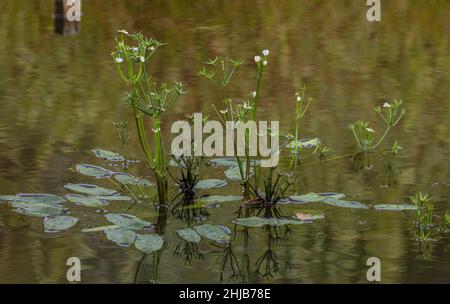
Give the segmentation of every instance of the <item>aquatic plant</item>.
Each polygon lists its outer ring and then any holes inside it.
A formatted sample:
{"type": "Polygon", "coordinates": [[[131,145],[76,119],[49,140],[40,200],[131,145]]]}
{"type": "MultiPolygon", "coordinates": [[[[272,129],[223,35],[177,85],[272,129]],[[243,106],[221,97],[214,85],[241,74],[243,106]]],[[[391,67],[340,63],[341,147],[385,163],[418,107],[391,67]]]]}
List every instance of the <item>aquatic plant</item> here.
{"type": "Polygon", "coordinates": [[[306,87],[304,86],[301,91],[301,93],[296,92],[295,96],[296,100],[295,117],[295,132],[293,146],[293,156],[291,162],[291,167],[293,163],[297,164],[302,147],[299,136],[301,120],[307,111],[313,99],[309,97],[306,101],[305,96],[306,87]]]}
{"type": "Polygon", "coordinates": [[[427,241],[431,235],[433,223],[433,212],[434,206],[428,202],[432,199],[428,198],[428,194],[423,194],[421,191],[411,197],[411,201],[413,202],[416,207],[416,221],[417,219],[416,228],[416,234],[420,242],[421,241],[427,241]]]}
{"type": "Polygon", "coordinates": [[[128,86],[130,90],[126,95],[125,101],[133,111],[135,116],[135,122],[141,147],[143,151],[147,161],[155,176],[157,187],[158,203],[167,203],[168,188],[165,157],[164,152],[163,140],[161,132],[161,116],[165,113],[169,111],[181,95],[185,94],[184,87],[181,82],[175,82],[171,89],[165,82],[159,85],[152,83],[147,66],[149,61],[154,54],[154,52],[164,44],[152,38],[148,39],[141,33],[130,34],[124,30],[120,30],[119,38],[116,39],[116,49],[112,53],[117,72],[121,78],[128,86]],[[151,117],[153,124],[152,128],[154,147],[153,152],[150,146],[144,124],[144,120],[145,116],[151,117]],[[129,41],[132,45],[128,45],[129,41]]]}
{"type": "Polygon", "coordinates": [[[118,137],[120,142],[122,153],[124,157],[124,167],[128,167],[128,143],[130,139],[130,136],[128,130],[128,122],[126,121],[123,121],[119,122],[114,122],[113,124],[116,129],[118,137]]]}

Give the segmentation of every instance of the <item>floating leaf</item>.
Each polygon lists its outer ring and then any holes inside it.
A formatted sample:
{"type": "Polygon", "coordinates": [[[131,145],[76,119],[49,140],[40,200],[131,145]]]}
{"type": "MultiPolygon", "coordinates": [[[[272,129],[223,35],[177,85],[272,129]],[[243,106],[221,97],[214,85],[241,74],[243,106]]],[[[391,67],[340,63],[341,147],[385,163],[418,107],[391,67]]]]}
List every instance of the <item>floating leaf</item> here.
{"type": "Polygon", "coordinates": [[[160,250],[162,247],[164,242],[161,236],[157,235],[147,234],[143,235],[138,235],[136,240],[135,243],[135,247],[139,250],[145,253],[152,253],[152,252],[160,250]]]}
{"type": "Polygon", "coordinates": [[[178,230],[177,229],[177,233],[179,237],[187,241],[188,242],[198,243],[201,241],[201,237],[200,236],[194,229],[190,228],[186,228],[178,230]]]}
{"type": "Polygon", "coordinates": [[[113,172],[104,168],[98,166],[86,164],[78,164],[75,166],[75,170],[79,173],[88,176],[99,178],[108,178],[112,177],[113,172]]]}
{"type": "Polygon", "coordinates": [[[204,204],[214,203],[231,202],[239,201],[243,200],[243,196],[229,195],[208,195],[210,196],[206,196],[199,199],[200,202],[204,204]]]}
{"type": "Polygon", "coordinates": [[[351,201],[347,201],[333,198],[326,198],[323,202],[329,205],[346,208],[363,209],[368,209],[370,208],[358,202],[351,201]]]}
{"type": "Polygon", "coordinates": [[[312,221],[322,219],[324,218],[324,216],[323,214],[319,214],[303,213],[299,212],[295,214],[295,216],[298,220],[305,221],[312,221]]]}
{"type": "Polygon", "coordinates": [[[151,227],[151,223],[138,218],[136,216],[123,213],[111,213],[106,215],[106,219],[113,224],[116,225],[126,228],[134,230],[140,230],[151,227]]]}
{"type": "Polygon", "coordinates": [[[114,178],[114,179],[123,184],[128,185],[138,185],[144,187],[149,187],[155,185],[146,179],[138,178],[137,178],[130,174],[129,173],[119,172],[120,173],[115,173],[114,178]]]}
{"type": "Polygon", "coordinates": [[[225,180],[215,179],[208,179],[204,180],[200,180],[195,186],[196,189],[206,189],[223,187],[227,185],[227,183],[225,180]]]}
{"type": "Polygon", "coordinates": [[[380,204],[378,205],[374,205],[374,208],[377,210],[396,211],[402,211],[417,210],[417,208],[415,205],[407,204],[397,204],[399,205],[391,204],[380,204]]]}
{"type": "Polygon", "coordinates": [[[115,225],[106,225],[108,226],[103,226],[91,228],[88,228],[82,229],[82,232],[88,233],[89,232],[96,232],[103,231],[107,229],[119,228],[121,226],[115,225]]]}
{"type": "Polygon", "coordinates": [[[274,218],[251,217],[247,218],[238,218],[233,222],[237,225],[248,227],[262,227],[266,225],[275,226],[289,225],[290,224],[297,225],[305,223],[304,221],[296,220],[292,219],[274,218]]]}
{"type": "Polygon", "coordinates": [[[131,197],[122,195],[109,195],[111,196],[106,195],[96,196],[94,197],[103,201],[131,201],[132,199],[131,197]]]}
{"type": "Polygon", "coordinates": [[[119,161],[124,161],[125,159],[123,156],[118,153],[102,149],[93,149],[92,152],[96,157],[106,160],[114,162],[119,161]]]}
{"type": "Polygon", "coordinates": [[[62,214],[67,210],[62,207],[58,205],[46,204],[41,203],[37,203],[21,202],[16,201],[11,203],[12,207],[14,207],[13,211],[17,213],[29,216],[41,217],[45,217],[53,215],[58,215],[62,214]]]}
{"type": "Polygon", "coordinates": [[[238,164],[235,158],[217,158],[209,160],[209,163],[214,166],[223,166],[230,167],[237,166],[238,164]]]}
{"type": "MultiPolygon", "coordinates": [[[[225,171],[225,176],[231,180],[236,181],[242,181],[239,166],[234,166],[225,171]]],[[[247,165],[243,164],[243,171],[245,175],[246,166],[247,165]]],[[[253,176],[253,168],[250,168],[250,176],[253,176]]]]}
{"type": "Polygon", "coordinates": [[[323,193],[309,193],[304,195],[300,195],[290,196],[289,199],[295,203],[300,204],[304,203],[317,202],[323,201],[328,198],[335,199],[340,199],[346,196],[343,194],[332,192],[325,192],[323,193]]]}
{"type": "Polygon", "coordinates": [[[105,204],[99,199],[95,197],[87,197],[82,195],[74,194],[67,194],[69,195],[65,195],[65,197],[68,201],[89,207],[103,207],[105,204]]]}
{"type": "Polygon", "coordinates": [[[99,195],[111,195],[117,193],[117,191],[116,190],[108,189],[94,185],[90,184],[75,184],[69,183],[64,186],[64,187],[73,191],[82,193],[96,196],[99,195]]]}
{"type": "Polygon", "coordinates": [[[9,201],[22,202],[35,203],[39,203],[57,205],[62,203],[65,202],[64,198],[56,195],[50,194],[27,193],[18,193],[20,194],[12,195],[2,196],[1,195],[0,200],[9,201]]]}
{"type": "Polygon", "coordinates": [[[202,224],[204,225],[196,226],[195,228],[196,232],[201,236],[214,241],[219,242],[226,242],[230,240],[230,236],[224,232],[224,231],[221,227],[217,225],[207,224],[202,224]]]}
{"type": "Polygon", "coordinates": [[[294,140],[287,144],[287,148],[288,147],[292,149],[295,149],[295,147],[306,148],[313,148],[320,144],[321,142],[318,138],[314,138],[312,139],[301,139],[297,141],[294,140]]]}
{"type": "Polygon", "coordinates": [[[135,232],[131,230],[120,227],[118,228],[108,228],[104,230],[104,232],[108,240],[110,240],[114,242],[118,245],[120,246],[127,247],[134,243],[136,239],[137,236],[135,232]]]}
{"type": "Polygon", "coordinates": [[[66,230],[70,228],[75,225],[78,221],[78,219],[74,217],[70,216],[62,215],[63,216],[47,217],[44,220],[44,230],[48,232],[54,232],[59,231],[66,230]]]}

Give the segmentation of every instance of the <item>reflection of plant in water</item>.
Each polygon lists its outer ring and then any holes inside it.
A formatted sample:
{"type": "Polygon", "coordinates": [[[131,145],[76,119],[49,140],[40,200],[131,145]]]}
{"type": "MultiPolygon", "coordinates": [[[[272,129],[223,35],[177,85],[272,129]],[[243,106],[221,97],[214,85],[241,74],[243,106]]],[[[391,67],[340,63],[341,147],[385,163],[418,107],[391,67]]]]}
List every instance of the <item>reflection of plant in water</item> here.
{"type": "Polygon", "coordinates": [[[152,268],[151,277],[150,279],[146,278],[146,274],[145,270],[146,266],[146,262],[148,254],[144,253],[142,258],[139,263],[135,274],[134,284],[157,284],[159,266],[160,262],[161,255],[161,251],[157,251],[152,253],[152,268]]]}
{"type": "Polygon", "coordinates": [[[416,234],[420,241],[424,241],[428,240],[431,234],[432,230],[433,204],[429,203],[430,199],[428,198],[428,194],[424,194],[418,191],[415,195],[411,197],[412,202],[414,203],[417,209],[416,212],[417,225],[416,230],[416,234]]]}
{"type": "Polygon", "coordinates": [[[256,268],[255,273],[262,278],[270,280],[277,274],[287,272],[292,266],[289,261],[283,262],[279,259],[276,253],[272,248],[272,246],[276,241],[280,240],[279,231],[279,227],[268,226],[266,227],[267,239],[267,249],[262,256],[258,258],[255,264],[256,268]]]}
{"type": "Polygon", "coordinates": [[[450,213],[447,211],[446,211],[443,217],[439,226],[439,230],[442,236],[445,241],[448,241],[448,232],[450,228],[450,213]]]}
{"type": "Polygon", "coordinates": [[[173,205],[171,211],[172,215],[189,224],[203,221],[209,214],[206,210],[202,205],[196,204],[195,196],[195,192],[187,192],[181,195],[181,199],[175,202],[178,196],[172,201],[173,205]]]}
{"type": "Polygon", "coordinates": [[[128,130],[128,123],[127,121],[123,121],[121,122],[117,122],[113,123],[113,124],[117,131],[121,146],[122,153],[124,157],[124,167],[128,167],[128,144],[130,137],[128,130]]]}
{"type": "Polygon", "coordinates": [[[395,182],[395,177],[399,172],[399,170],[395,164],[396,158],[401,149],[404,149],[397,143],[399,142],[395,141],[391,148],[391,153],[389,153],[386,157],[382,152],[381,154],[386,163],[385,173],[383,178],[383,182],[389,186],[396,183],[395,182]]]}
{"type": "Polygon", "coordinates": [[[163,142],[161,132],[161,116],[170,109],[181,95],[185,94],[182,83],[175,83],[172,89],[168,88],[167,84],[155,85],[151,85],[151,78],[148,72],[147,63],[157,49],[164,44],[152,38],[148,39],[140,33],[131,34],[121,29],[120,36],[116,41],[116,48],[112,55],[114,59],[117,71],[119,75],[131,89],[131,92],[127,93],[126,100],[127,104],[133,109],[135,116],[135,121],[141,146],[150,167],[155,174],[159,203],[166,203],[168,190],[163,142]],[[144,115],[151,117],[153,121],[154,152],[150,147],[144,125],[144,115]],[[131,41],[132,45],[126,43],[131,41]]]}
{"type": "Polygon", "coordinates": [[[195,260],[203,260],[204,258],[203,254],[199,252],[197,243],[184,241],[179,243],[176,247],[174,251],[174,255],[178,258],[183,258],[184,260],[184,265],[186,265],[191,266],[195,260]]]}

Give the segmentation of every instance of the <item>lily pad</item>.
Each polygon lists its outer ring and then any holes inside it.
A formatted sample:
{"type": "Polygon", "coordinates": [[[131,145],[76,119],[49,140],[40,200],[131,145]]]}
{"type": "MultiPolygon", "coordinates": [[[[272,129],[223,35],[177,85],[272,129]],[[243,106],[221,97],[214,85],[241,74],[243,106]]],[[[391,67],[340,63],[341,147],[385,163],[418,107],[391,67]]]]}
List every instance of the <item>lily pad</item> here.
{"type": "Polygon", "coordinates": [[[143,235],[138,235],[136,240],[135,243],[135,247],[139,250],[145,253],[152,253],[152,252],[160,250],[162,247],[164,242],[161,236],[157,235],[147,234],[143,235]]]}
{"type": "MultiPolygon", "coordinates": [[[[242,181],[239,166],[233,166],[225,171],[225,176],[229,179],[233,181],[242,181]]],[[[253,176],[253,168],[250,168],[250,176],[253,176]]],[[[247,166],[243,165],[243,170],[245,174],[246,167],[247,166]]]]}
{"type": "Polygon", "coordinates": [[[231,195],[208,195],[210,196],[206,196],[199,199],[199,203],[200,202],[204,204],[214,203],[231,202],[239,201],[243,200],[243,196],[231,195]]]}
{"type": "Polygon", "coordinates": [[[134,177],[134,176],[128,173],[120,172],[114,174],[114,179],[121,183],[125,185],[138,185],[144,187],[149,187],[155,185],[146,179],[134,177]]]}
{"type": "Polygon", "coordinates": [[[380,204],[378,205],[374,205],[374,209],[378,210],[395,211],[404,211],[417,210],[417,208],[415,205],[407,204],[397,204],[399,205],[393,204],[380,204]]]}
{"type": "Polygon", "coordinates": [[[122,195],[109,195],[111,196],[105,195],[101,195],[103,196],[96,196],[94,197],[103,201],[131,201],[132,199],[131,197],[122,195]]]}
{"type": "Polygon", "coordinates": [[[194,229],[190,228],[185,228],[183,229],[177,230],[177,233],[179,237],[187,241],[188,242],[198,243],[201,241],[201,237],[194,229]]]}
{"type": "Polygon", "coordinates": [[[113,173],[113,172],[104,168],[98,166],[87,164],[78,164],[75,166],[75,170],[79,173],[87,176],[99,178],[108,178],[112,177],[113,173]]]}
{"type": "Polygon", "coordinates": [[[106,219],[113,224],[116,225],[129,229],[136,230],[140,230],[151,227],[152,223],[143,220],[136,217],[136,216],[123,213],[110,213],[106,215],[106,219]]]}
{"type": "Polygon", "coordinates": [[[307,193],[309,194],[290,196],[289,199],[293,202],[299,204],[314,202],[319,202],[329,198],[332,199],[340,199],[346,196],[343,194],[332,192],[325,192],[323,193],[307,193]]]}
{"type": "Polygon", "coordinates": [[[210,240],[218,242],[227,242],[230,240],[230,236],[224,232],[224,231],[221,227],[217,225],[207,224],[202,224],[204,225],[196,226],[195,228],[196,232],[201,236],[210,240]]]}
{"type": "Polygon", "coordinates": [[[116,225],[109,225],[105,226],[101,226],[97,227],[89,228],[82,229],[82,232],[86,233],[91,232],[96,232],[103,231],[107,229],[120,228],[120,226],[116,225]]]}
{"type": "Polygon", "coordinates": [[[341,200],[341,199],[330,198],[326,198],[323,202],[329,205],[346,208],[361,209],[369,209],[369,207],[358,202],[341,200]]]}
{"type": "Polygon", "coordinates": [[[314,148],[322,142],[317,138],[312,138],[314,139],[301,139],[297,141],[294,140],[287,144],[287,148],[288,147],[292,149],[296,149],[294,148],[297,146],[301,148],[314,148]]]}
{"type": "Polygon", "coordinates": [[[206,189],[223,187],[227,185],[227,183],[225,180],[217,179],[208,179],[204,180],[200,180],[195,186],[196,189],[206,189]]]}
{"type": "Polygon", "coordinates": [[[21,193],[14,195],[0,196],[0,200],[8,201],[13,202],[39,203],[57,205],[62,203],[65,202],[64,198],[56,195],[50,194],[28,193],[21,193]]]}
{"type": "Polygon", "coordinates": [[[41,203],[36,203],[20,202],[14,201],[16,202],[11,202],[12,207],[16,209],[12,210],[17,213],[29,216],[40,217],[47,217],[53,215],[61,215],[67,210],[62,207],[58,205],[47,204],[41,203]]]}
{"type": "Polygon", "coordinates": [[[115,190],[109,189],[94,185],[90,184],[75,184],[69,183],[63,186],[66,188],[76,192],[97,196],[98,195],[111,195],[117,193],[117,191],[115,190]]]}
{"type": "Polygon", "coordinates": [[[75,225],[78,221],[78,219],[74,217],[70,216],[62,215],[63,216],[47,217],[44,220],[44,230],[48,232],[55,232],[69,229],[70,228],[75,225]]]}
{"type": "Polygon", "coordinates": [[[120,227],[121,228],[108,228],[104,230],[104,232],[108,240],[110,240],[114,242],[118,245],[123,247],[127,247],[134,243],[136,239],[137,235],[134,231],[120,227]]]}
{"type": "Polygon", "coordinates": [[[69,194],[64,197],[68,200],[68,201],[85,206],[90,207],[103,207],[105,204],[99,199],[95,197],[87,197],[82,195],[74,194],[69,194]]]}
{"type": "Polygon", "coordinates": [[[247,218],[239,218],[234,221],[235,224],[240,226],[249,227],[262,227],[266,225],[273,226],[277,226],[288,225],[292,224],[295,225],[304,224],[305,222],[303,221],[291,219],[277,218],[270,218],[254,217],[251,217],[247,218]]]}
{"type": "Polygon", "coordinates": [[[114,162],[120,161],[124,161],[125,159],[123,156],[118,153],[102,149],[93,149],[92,152],[96,157],[106,160],[114,162]]]}

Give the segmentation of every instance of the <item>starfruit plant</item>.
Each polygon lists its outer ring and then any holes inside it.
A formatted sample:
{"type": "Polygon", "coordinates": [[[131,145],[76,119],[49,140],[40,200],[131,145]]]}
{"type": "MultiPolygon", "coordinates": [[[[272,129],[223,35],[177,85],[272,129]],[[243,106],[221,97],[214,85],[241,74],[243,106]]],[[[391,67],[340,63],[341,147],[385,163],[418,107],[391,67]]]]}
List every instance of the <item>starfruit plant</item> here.
{"type": "Polygon", "coordinates": [[[159,85],[153,82],[149,73],[148,67],[150,60],[155,53],[164,44],[152,38],[147,38],[141,33],[137,33],[131,34],[124,30],[120,30],[118,39],[116,37],[115,49],[112,53],[117,73],[129,88],[125,98],[127,105],[133,110],[140,144],[148,164],[155,176],[157,188],[158,202],[161,204],[168,202],[168,182],[162,134],[161,133],[161,116],[172,108],[181,95],[185,94],[184,87],[181,82],[175,82],[171,88],[165,82],[159,85]],[[153,127],[152,128],[154,146],[152,150],[148,139],[144,121],[147,116],[152,120],[153,127]]]}

